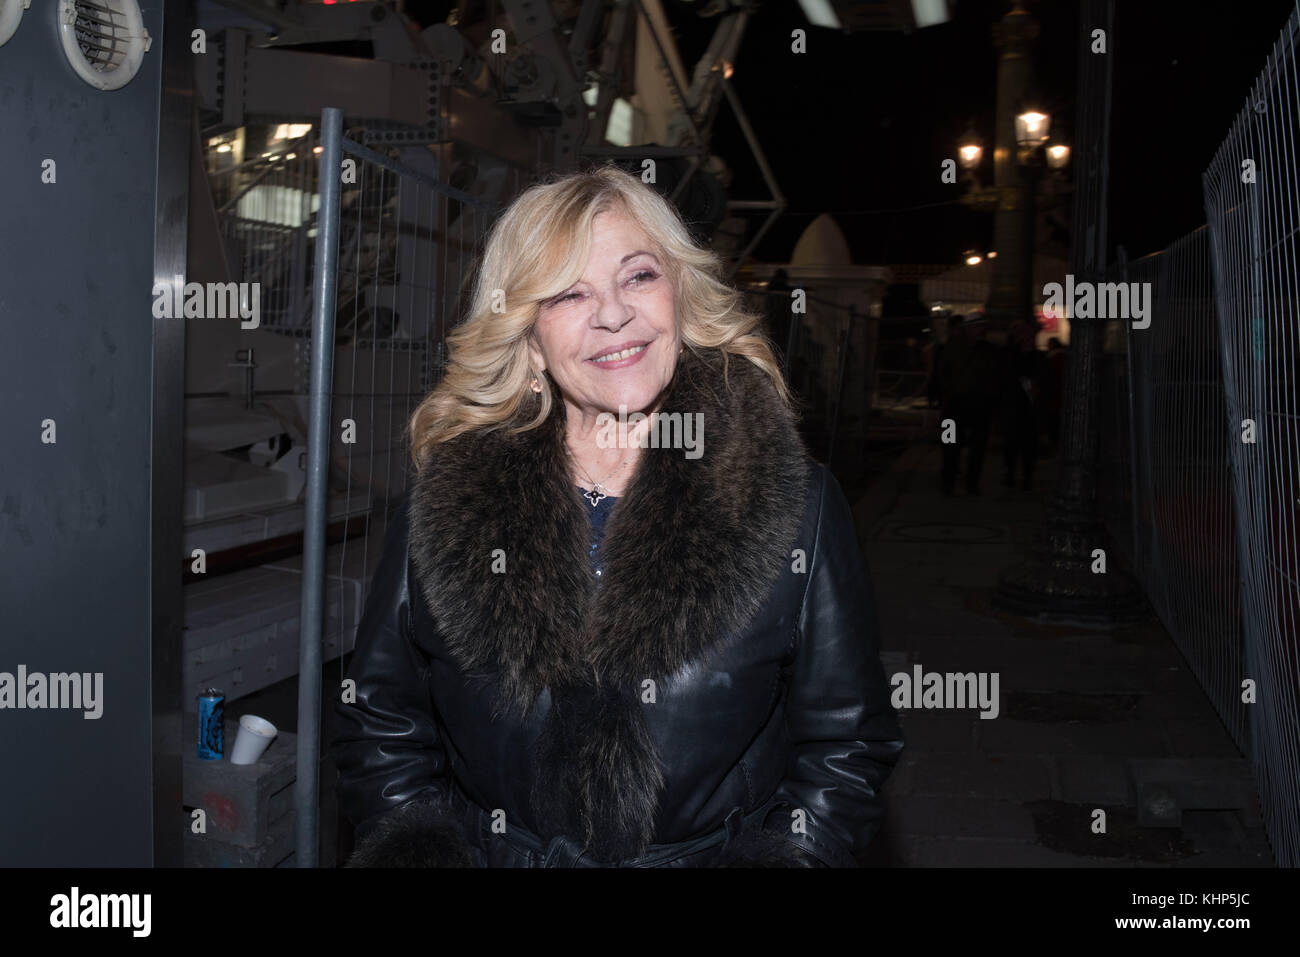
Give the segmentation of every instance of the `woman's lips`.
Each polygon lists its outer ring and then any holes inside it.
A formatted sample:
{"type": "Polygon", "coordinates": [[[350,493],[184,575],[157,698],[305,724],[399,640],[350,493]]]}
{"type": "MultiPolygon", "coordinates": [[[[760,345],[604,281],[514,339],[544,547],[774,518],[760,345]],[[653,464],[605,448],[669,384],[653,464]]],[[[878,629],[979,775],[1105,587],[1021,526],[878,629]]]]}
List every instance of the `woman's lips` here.
{"type": "Polygon", "coordinates": [[[620,352],[587,361],[598,368],[606,371],[628,367],[640,361],[648,351],[648,344],[631,347],[620,352]]]}

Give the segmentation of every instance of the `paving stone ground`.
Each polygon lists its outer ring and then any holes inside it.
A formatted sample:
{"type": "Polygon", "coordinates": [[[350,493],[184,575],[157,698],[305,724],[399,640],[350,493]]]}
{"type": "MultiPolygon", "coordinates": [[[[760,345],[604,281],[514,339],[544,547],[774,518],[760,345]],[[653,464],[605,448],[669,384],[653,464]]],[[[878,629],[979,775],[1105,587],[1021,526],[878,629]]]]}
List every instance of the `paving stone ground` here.
{"type": "Polygon", "coordinates": [[[999,714],[982,719],[978,710],[917,709],[901,711],[906,749],[885,790],[887,809],[884,828],[863,862],[898,866],[1269,867],[1275,864],[1258,817],[1258,798],[1248,766],[1171,638],[1156,619],[1112,631],[1041,625],[995,610],[990,601],[1002,571],[1023,559],[1056,478],[1053,460],[1042,463],[1033,492],[1003,490],[999,460],[989,455],[980,496],[944,496],[938,487],[939,448],[911,447],[885,476],[855,499],[855,520],[876,593],[886,673],[911,673],[917,663],[928,673],[999,673],[999,714]],[[1209,776],[1224,794],[1247,794],[1255,807],[1183,809],[1179,827],[1143,827],[1138,820],[1138,783],[1146,762],[1159,759],[1191,780],[1209,776]],[[1106,833],[1093,833],[1097,811],[1106,812],[1106,833]]]}

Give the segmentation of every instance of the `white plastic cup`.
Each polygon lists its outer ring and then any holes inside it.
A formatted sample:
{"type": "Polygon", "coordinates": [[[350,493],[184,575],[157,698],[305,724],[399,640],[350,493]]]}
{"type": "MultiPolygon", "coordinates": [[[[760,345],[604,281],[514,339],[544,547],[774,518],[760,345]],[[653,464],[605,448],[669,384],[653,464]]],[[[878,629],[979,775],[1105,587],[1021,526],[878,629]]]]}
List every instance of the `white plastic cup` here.
{"type": "Polygon", "coordinates": [[[274,725],[264,719],[254,715],[247,714],[240,717],[240,725],[231,754],[230,763],[238,765],[248,765],[256,763],[278,732],[274,725]]]}

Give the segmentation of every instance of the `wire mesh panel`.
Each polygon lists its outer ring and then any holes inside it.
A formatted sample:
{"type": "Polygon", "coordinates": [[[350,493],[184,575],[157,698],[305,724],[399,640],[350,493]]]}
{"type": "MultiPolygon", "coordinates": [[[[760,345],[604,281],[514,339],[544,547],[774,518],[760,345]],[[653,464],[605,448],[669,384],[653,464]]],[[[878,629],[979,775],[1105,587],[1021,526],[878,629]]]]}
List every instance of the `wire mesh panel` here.
{"type": "Polygon", "coordinates": [[[1132,462],[1124,467],[1130,477],[1134,565],[1151,602],[1238,745],[1246,753],[1250,749],[1247,705],[1241,700],[1240,677],[1245,666],[1239,590],[1237,552],[1222,371],[1209,259],[1208,229],[1202,227],[1156,254],[1109,269],[1109,281],[1149,284],[1151,309],[1148,328],[1127,330],[1132,462]]]}
{"type": "Polygon", "coordinates": [[[811,452],[825,462],[832,461],[847,476],[863,466],[871,403],[869,383],[873,381],[878,345],[876,336],[879,321],[862,310],[862,288],[831,285],[819,287],[795,277],[791,286],[784,282],[739,287],[745,295],[747,308],[764,318],[763,333],[769,338],[782,365],[786,383],[796,398],[801,430],[811,452]],[[792,288],[803,291],[804,312],[792,312],[792,288]]]}
{"type": "Polygon", "coordinates": [[[456,323],[462,292],[466,288],[480,243],[496,208],[374,150],[344,139],[344,185],[341,193],[335,327],[334,386],[332,397],[332,484],[346,499],[345,514],[364,514],[364,521],[346,526],[337,557],[341,575],[345,569],[369,588],[392,511],[412,477],[406,427],[417,405],[443,377],[445,333],[456,323]]]}
{"type": "Polygon", "coordinates": [[[310,292],[315,216],[319,205],[318,182],[317,131],[310,129],[295,141],[294,149],[258,157],[232,167],[209,170],[209,181],[222,235],[227,270],[233,280],[258,284],[260,299],[260,326],[272,330],[307,330],[310,326],[310,292]]]}
{"type": "Polygon", "coordinates": [[[1128,566],[1140,571],[1135,545],[1136,538],[1134,474],[1135,470],[1131,383],[1129,375],[1129,354],[1125,335],[1107,336],[1107,350],[1099,369],[1100,391],[1100,442],[1098,466],[1098,508],[1116,546],[1124,551],[1128,566]]]}
{"type": "Polygon", "coordinates": [[[1300,84],[1296,61],[1300,30],[1299,8],[1284,29],[1268,62],[1204,177],[1227,404],[1226,429],[1232,464],[1242,573],[1241,590],[1247,657],[1239,681],[1253,682],[1255,703],[1249,705],[1252,745],[1267,824],[1279,864],[1300,865],[1300,572],[1300,479],[1300,402],[1297,365],[1300,353],[1296,320],[1300,282],[1297,261],[1300,226],[1300,165],[1297,161],[1300,84]]]}

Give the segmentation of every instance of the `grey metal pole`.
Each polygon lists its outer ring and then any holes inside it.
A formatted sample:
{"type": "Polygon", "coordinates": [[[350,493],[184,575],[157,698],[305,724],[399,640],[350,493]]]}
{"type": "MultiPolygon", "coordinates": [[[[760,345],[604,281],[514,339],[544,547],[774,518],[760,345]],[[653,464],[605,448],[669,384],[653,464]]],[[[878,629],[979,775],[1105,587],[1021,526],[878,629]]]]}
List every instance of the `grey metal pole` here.
{"type": "Polygon", "coordinates": [[[335,325],[336,289],[340,203],[342,112],[330,107],[321,112],[320,200],[312,297],[313,305],[302,595],[300,611],[298,732],[295,792],[296,836],[295,862],[298,867],[317,867],[318,858],[319,803],[318,794],[325,544],[335,325]]]}

